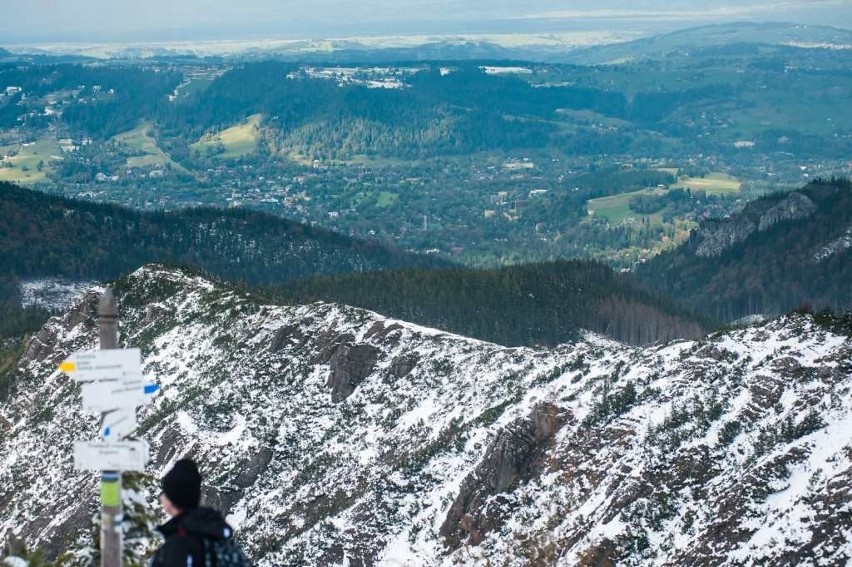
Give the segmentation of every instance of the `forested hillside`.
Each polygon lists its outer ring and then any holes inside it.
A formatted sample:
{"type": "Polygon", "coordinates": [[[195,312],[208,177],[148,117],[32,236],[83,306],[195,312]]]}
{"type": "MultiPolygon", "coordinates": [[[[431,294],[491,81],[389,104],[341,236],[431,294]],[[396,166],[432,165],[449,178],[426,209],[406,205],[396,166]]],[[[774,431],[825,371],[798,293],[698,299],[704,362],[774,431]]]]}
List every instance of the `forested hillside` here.
{"type": "MultiPolygon", "coordinates": [[[[392,69],[394,88],[369,88],[369,69],[357,71],[367,76],[363,81],[341,73],[339,80],[328,80],[345,69],[316,70],[293,63],[262,61],[229,67],[207,87],[164,105],[168,93],[177,92],[183,79],[180,69],[169,66],[96,68],[70,65],[0,69],[3,84],[22,85],[23,91],[39,97],[48,93],[74,90],[74,98],[62,105],[61,121],[75,133],[105,139],[135,127],[140,120],[155,121],[163,138],[177,149],[209,131],[226,128],[250,115],[262,113],[275,146],[319,158],[348,158],[359,154],[414,158],[502,149],[557,148],[577,153],[622,153],[628,150],[651,150],[650,145],[671,142],[641,131],[646,128],[684,138],[683,143],[695,144],[685,134],[698,133],[696,108],[738,108],[746,103],[740,90],[750,88],[705,70],[686,82],[677,71],[649,67],[654,80],[638,81],[631,77],[642,67],[593,70],[578,66],[530,66],[530,77],[484,73],[482,62],[436,62],[392,69]],[[589,111],[590,129],[571,119],[570,111],[589,111]],[[663,79],[685,84],[662,88],[654,81],[663,79]]],[[[760,77],[775,90],[787,87],[818,91],[826,73],[797,71],[794,77],[778,77],[775,70],[759,59],[752,65],[744,64],[747,76],[760,77]],[[802,82],[811,77],[811,86],[802,82]]],[[[793,131],[767,128],[765,142],[777,145],[776,139],[785,133],[789,139],[782,144],[799,146],[800,136],[789,136],[793,131]]],[[[2,105],[8,114],[2,126],[15,126],[17,99],[2,105]]],[[[847,141],[840,139],[818,141],[839,150],[847,141]]],[[[49,116],[29,117],[49,122],[49,116]]],[[[787,55],[796,62],[796,52],[787,55]]]]}
{"type": "Polygon", "coordinates": [[[43,307],[33,305],[22,308],[19,281],[15,276],[0,272],[0,369],[3,365],[4,346],[4,339],[8,337],[17,337],[24,333],[34,332],[42,325],[49,315],[48,310],[43,307]]]}
{"type": "Polygon", "coordinates": [[[389,316],[481,339],[508,345],[551,345],[575,340],[581,328],[595,331],[627,343],[644,344],[660,340],[698,336],[704,332],[703,326],[694,316],[675,308],[665,300],[639,290],[628,276],[617,274],[603,264],[581,261],[560,261],[551,263],[529,264],[492,270],[456,269],[436,271],[414,270],[321,277],[293,282],[279,291],[279,297],[289,302],[331,301],[370,309],[389,316]]]}
{"type": "Polygon", "coordinates": [[[719,322],[725,322],[753,314],[778,314],[803,306],[815,309],[829,308],[840,311],[852,308],[852,183],[847,179],[814,181],[796,192],[768,196],[748,204],[742,213],[730,219],[705,222],[686,245],[670,253],[659,256],[637,269],[637,276],[656,290],[719,322]]]}
{"type": "Polygon", "coordinates": [[[374,243],[350,239],[330,231],[282,219],[268,214],[237,209],[223,210],[201,208],[165,213],[143,213],[120,207],[51,196],[0,182],[0,273],[10,273],[20,277],[64,276],[72,278],[114,278],[149,262],[169,262],[195,266],[227,279],[256,284],[277,284],[287,280],[318,274],[330,274],[348,271],[447,265],[438,260],[393,250],[374,243]]]}
{"type": "MultiPolygon", "coordinates": [[[[676,152],[678,142],[694,149],[719,151],[738,137],[757,136],[766,150],[782,146],[806,155],[835,154],[850,147],[847,136],[827,137],[822,129],[803,124],[766,126],[756,130],[738,114],[747,107],[768,113],[766,95],[778,101],[772,112],[795,111],[786,89],[795,90],[819,107],[819,113],[835,114],[840,98],[824,95],[840,79],[835,69],[796,69],[780,76],[776,67],[784,59],[762,59],[755,53],[752,60],[730,62],[743,71],[741,79],[713,67],[690,70],[687,62],[677,62],[674,69],[646,63],[618,68],[590,68],[582,66],[518,64],[523,74],[485,72],[494,62],[429,62],[378,70],[338,67],[324,69],[273,61],[242,63],[222,68],[208,84],[184,95],[180,88],[193,80],[174,66],[94,68],[70,65],[47,67],[0,68],[0,80],[35,96],[74,91],[53,114],[26,118],[47,124],[57,118],[75,134],[105,140],[148,120],[158,125],[161,142],[179,159],[184,159],[191,143],[207,132],[225,129],[253,114],[263,114],[268,147],[321,159],[347,159],[360,155],[416,159],[445,155],[461,155],[490,150],[547,149],[573,154],[655,153],[662,143],[676,152]],[[752,93],[755,80],[764,83],[772,95],[752,93]],[[715,132],[716,122],[730,124],[725,132],[715,132]],[[713,124],[707,124],[707,112],[720,114],[713,124]],[[171,103],[166,103],[169,93],[180,93],[171,103]]],[[[5,126],[15,126],[17,100],[9,100],[0,105],[7,111],[5,126]]],[[[803,55],[795,52],[785,54],[792,66],[801,66],[803,55]]],[[[512,62],[501,61],[497,68],[511,68],[512,62]]]]}
{"type": "MultiPolygon", "coordinates": [[[[129,77],[108,75],[82,78],[90,82],[121,83],[113,95],[104,97],[95,92],[95,104],[70,104],[62,118],[76,133],[106,139],[136,125],[121,118],[131,112],[137,120],[156,120],[163,138],[169,139],[177,157],[181,157],[186,143],[211,130],[224,129],[251,114],[263,113],[275,147],[319,158],[345,158],[360,154],[414,158],[492,150],[549,146],[561,129],[550,122],[555,109],[588,109],[608,115],[623,116],[628,112],[624,94],[596,88],[564,87],[536,89],[525,80],[508,76],[488,76],[475,64],[455,65],[452,73],[443,74],[437,65],[421,68],[405,76],[407,88],[372,89],[359,84],[343,84],[307,74],[299,65],[275,62],[241,64],[226,72],[202,92],[170,105],[158,104],[169,91],[180,85],[180,75],[136,69],[129,77]],[[152,87],[125,83],[138,77],[147,77],[152,87]]],[[[39,76],[39,70],[21,71],[24,80],[39,76]]],[[[54,86],[63,78],[50,76],[54,86]]],[[[66,72],[75,73],[75,69],[69,65],[66,72]]],[[[640,108],[637,115],[649,114],[640,108]]],[[[19,78],[7,76],[10,82],[19,78]]]]}
{"type": "MultiPolygon", "coordinates": [[[[107,138],[119,132],[134,128],[141,117],[153,116],[159,111],[166,96],[181,81],[182,73],[173,69],[146,69],[134,66],[90,66],[63,64],[26,66],[8,65],[0,67],[0,84],[17,87],[22,90],[13,96],[0,101],[0,127],[9,128],[18,125],[21,108],[22,99],[38,100],[49,95],[56,101],[57,93],[73,93],[74,100],[82,103],[62,105],[61,120],[74,131],[98,138],[107,138]]],[[[35,127],[40,123],[47,124],[53,120],[52,115],[28,114],[25,121],[30,128],[35,127]]]]}
{"type": "MultiPolygon", "coordinates": [[[[273,294],[282,301],[301,302],[324,300],[365,307],[414,322],[504,344],[553,344],[574,340],[580,328],[594,330],[630,343],[645,343],[663,339],[698,336],[704,329],[692,316],[672,308],[666,301],[640,291],[625,277],[600,264],[584,262],[560,262],[511,267],[499,270],[450,269],[439,259],[402,253],[261,213],[238,210],[194,209],[169,213],[140,213],[116,206],[63,199],[5,184],[0,186],[0,270],[21,279],[51,276],[92,279],[112,278],[149,262],[181,263],[198,267],[232,281],[278,287],[273,294]],[[348,273],[365,272],[359,275],[305,279],[312,275],[348,273]]],[[[16,328],[28,329],[26,317],[16,328]]]]}

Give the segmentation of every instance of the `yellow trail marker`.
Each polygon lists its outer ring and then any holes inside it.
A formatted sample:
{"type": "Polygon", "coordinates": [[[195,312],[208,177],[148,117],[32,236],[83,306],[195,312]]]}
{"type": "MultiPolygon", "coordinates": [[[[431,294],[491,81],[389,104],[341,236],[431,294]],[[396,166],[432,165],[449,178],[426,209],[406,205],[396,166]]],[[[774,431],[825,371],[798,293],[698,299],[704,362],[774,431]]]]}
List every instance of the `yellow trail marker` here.
{"type": "Polygon", "coordinates": [[[59,365],[59,369],[61,372],[68,373],[74,372],[76,369],[76,363],[72,361],[64,361],[59,365]]]}

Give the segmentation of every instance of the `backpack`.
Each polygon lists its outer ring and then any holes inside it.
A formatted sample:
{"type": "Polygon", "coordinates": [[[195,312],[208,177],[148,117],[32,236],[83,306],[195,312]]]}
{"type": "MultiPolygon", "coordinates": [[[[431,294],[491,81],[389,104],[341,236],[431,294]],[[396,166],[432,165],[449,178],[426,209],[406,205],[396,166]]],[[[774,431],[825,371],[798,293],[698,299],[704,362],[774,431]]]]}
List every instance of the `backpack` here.
{"type": "Polygon", "coordinates": [[[226,537],[214,539],[202,538],[203,545],[204,567],[251,567],[251,564],[242,549],[228,533],[226,537]]]}
{"type": "MultiPolygon", "coordinates": [[[[226,528],[222,538],[208,538],[189,533],[181,526],[176,533],[189,544],[190,558],[198,557],[202,559],[200,567],[251,567],[251,564],[241,547],[234,541],[232,532],[226,528]]],[[[150,565],[160,565],[155,558],[150,565]]]]}

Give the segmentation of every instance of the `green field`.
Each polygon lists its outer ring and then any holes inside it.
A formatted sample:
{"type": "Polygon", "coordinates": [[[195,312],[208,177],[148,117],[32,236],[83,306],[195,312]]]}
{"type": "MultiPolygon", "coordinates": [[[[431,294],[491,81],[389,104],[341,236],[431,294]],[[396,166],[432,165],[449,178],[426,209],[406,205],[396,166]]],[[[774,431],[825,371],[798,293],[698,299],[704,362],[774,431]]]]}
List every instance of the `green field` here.
{"type": "Polygon", "coordinates": [[[377,206],[383,208],[390,206],[396,202],[399,197],[399,193],[385,192],[380,192],[377,199],[377,206]]]}
{"type": "MultiPolygon", "coordinates": [[[[612,225],[617,225],[629,219],[640,219],[644,216],[629,209],[629,204],[632,198],[641,195],[660,195],[666,193],[665,189],[653,188],[655,189],[647,189],[589,200],[587,203],[587,209],[593,216],[605,218],[612,225]]],[[[659,220],[659,214],[655,215],[643,215],[653,220],[659,220]]]]}
{"type": "Polygon", "coordinates": [[[119,134],[113,137],[111,140],[127,147],[127,149],[136,152],[144,152],[144,155],[131,156],[127,158],[127,167],[150,167],[163,166],[171,161],[168,157],[158,146],[155,139],[150,136],[150,125],[144,124],[133,130],[119,134]]]}
{"type": "Polygon", "coordinates": [[[18,144],[0,147],[0,155],[6,156],[0,163],[0,181],[6,181],[18,183],[33,183],[45,180],[52,160],[62,159],[60,146],[55,139],[42,139],[33,143],[25,144],[18,144]],[[41,171],[39,171],[39,165],[43,161],[41,171]]]}
{"type": "Polygon", "coordinates": [[[695,191],[699,190],[704,191],[708,194],[720,195],[737,193],[740,191],[741,183],[738,179],[729,175],[718,172],[711,172],[704,177],[692,178],[686,177],[678,178],[677,182],[670,189],[680,188],[689,189],[695,191]]]}
{"type": "Polygon", "coordinates": [[[555,113],[560,117],[567,119],[574,124],[597,124],[608,127],[628,127],[632,126],[631,122],[626,120],[612,117],[589,110],[579,110],[567,108],[558,108],[555,113]]]}
{"type": "MultiPolygon", "coordinates": [[[[708,194],[720,195],[738,193],[742,184],[739,180],[727,174],[719,172],[712,172],[703,177],[690,178],[685,176],[679,177],[677,182],[666,189],[660,188],[645,189],[591,200],[587,201],[587,209],[593,216],[605,218],[611,225],[617,225],[629,219],[639,220],[644,216],[629,209],[629,203],[634,197],[642,195],[661,195],[672,189],[689,189],[693,191],[704,191],[708,194]]],[[[644,215],[653,222],[660,221],[662,217],[658,214],[644,215]]],[[[677,175],[678,170],[673,168],[659,169],[677,175]]]]}
{"type": "Polygon", "coordinates": [[[242,123],[213,134],[206,134],[197,142],[189,146],[204,155],[209,151],[213,157],[223,159],[241,157],[255,152],[260,136],[260,130],[261,114],[254,114],[242,123]],[[224,151],[217,152],[217,148],[224,148],[224,151]]]}
{"type": "Polygon", "coordinates": [[[196,77],[176,89],[178,97],[186,97],[200,94],[205,90],[215,81],[216,77],[214,74],[210,76],[196,77]]]}
{"type": "Polygon", "coordinates": [[[135,155],[127,158],[127,167],[163,167],[169,164],[176,170],[189,173],[185,168],[173,160],[164,152],[159,147],[156,140],[151,135],[151,124],[143,124],[130,131],[124,132],[113,137],[111,141],[118,143],[134,153],[143,152],[142,155],[135,155]]]}

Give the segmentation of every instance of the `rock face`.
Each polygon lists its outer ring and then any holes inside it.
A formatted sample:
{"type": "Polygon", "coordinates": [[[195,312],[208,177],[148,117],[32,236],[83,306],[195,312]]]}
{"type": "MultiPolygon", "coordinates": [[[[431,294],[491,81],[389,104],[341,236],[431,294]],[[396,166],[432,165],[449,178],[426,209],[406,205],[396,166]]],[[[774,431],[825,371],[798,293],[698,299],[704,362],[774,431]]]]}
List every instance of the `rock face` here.
{"type": "Polygon", "coordinates": [[[545,404],[535,407],[530,416],[514,422],[500,432],[475,470],[467,476],[439,532],[453,549],[458,547],[466,537],[471,544],[480,544],[486,533],[500,527],[504,517],[498,499],[489,502],[490,498],[509,491],[520,483],[537,476],[544,467],[543,459],[551,445],[555,434],[567,419],[563,412],[554,404],[545,404]]]}
{"type": "Polygon", "coordinates": [[[327,385],[332,389],[332,401],[339,402],[345,399],[354,392],[355,388],[368,376],[375,370],[375,364],[380,353],[379,349],[371,345],[343,344],[338,346],[332,355],[329,363],[331,370],[327,385]]]}
{"type": "Polygon", "coordinates": [[[703,223],[699,232],[699,243],[694,251],[696,255],[702,257],[712,257],[721,255],[723,251],[739,242],[746,240],[756,229],[755,223],[747,217],[738,216],[730,220],[708,220],[703,223]]]}
{"type": "Polygon", "coordinates": [[[720,220],[716,219],[705,221],[699,230],[692,244],[696,255],[702,257],[713,257],[721,255],[726,249],[746,239],[755,232],[767,230],[779,222],[805,218],[817,211],[818,207],[812,200],[802,193],[792,192],[777,202],[754,201],[748,204],[741,213],[729,219],[720,220]]]}
{"type": "Polygon", "coordinates": [[[798,219],[805,218],[813,214],[818,208],[816,204],[806,196],[797,192],[792,192],[783,200],[760,215],[757,227],[758,231],[764,231],[768,229],[779,222],[798,219]]]}
{"type": "Polygon", "coordinates": [[[203,504],[217,509],[226,515],[231,512],[235,504],[244,498],[246,489],[250,489],[266,471],[273,457],[273,451],[267,447],[262,447],[257,452],[246,459],[238,468],[239,472],[231,482],[231,486],[205,486],[202,495],[203,504]]]}
{"type": "Polygon", "coordinates": [[[67,313],[60,325],[46,326],[30,340],[21,361],[26,364],[41,363],[49,359],[56,361],[61,354],[60,349],[61,343],[69,332],[92,332],[96,331],[97,313],[97,302],[98,292],[93,291],[86,294],[82,300],[74,305],[67,313]]]}
{"type": "MultiPolygon", "coordinates": [[[[149,532],[158,514],[156,480],[181,456],[191,456],[201,464],[204,501],[224,510],[256,566],[292,565],[433,566],[472,565],[666,565],[847,565],[852,559],[852,493],[852,339],[827,332],[805,316],[791,316],[705,338],[643,349],[628,347],[587,333],[578,343],[551,349],[512,349],[442,333],[338,305],[274,306],[178,271],[149,266],[117,284],[122,344],[142,348],[145,376],[162,386],[150,404],[140,408],[135,436],[150,443],[151,460],[145,473],[127,480],[128,553],[140,559],[157,542],[149,532]]],[[[56,372],[56,363],[68,354],[95,346],[94,310],[98,295],[92,294],[44,327],[18,364],[9,398],[0,404],[0,544],[15,541],[67,558],[66,565],[88,565],[96,527],[98,474],[73,470],[72,441],[96,438],[97,418],[81,413],[79,387],[56,372]]]]}

